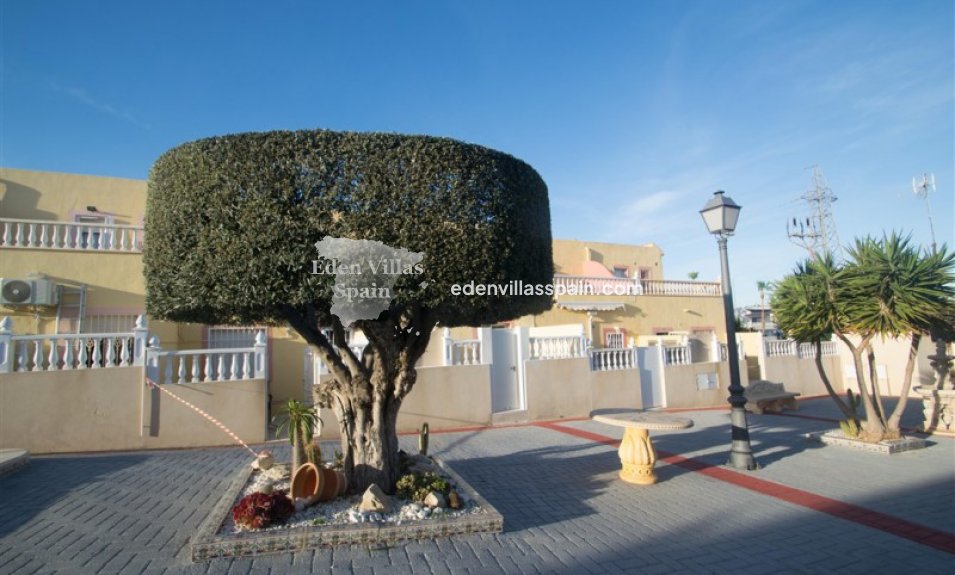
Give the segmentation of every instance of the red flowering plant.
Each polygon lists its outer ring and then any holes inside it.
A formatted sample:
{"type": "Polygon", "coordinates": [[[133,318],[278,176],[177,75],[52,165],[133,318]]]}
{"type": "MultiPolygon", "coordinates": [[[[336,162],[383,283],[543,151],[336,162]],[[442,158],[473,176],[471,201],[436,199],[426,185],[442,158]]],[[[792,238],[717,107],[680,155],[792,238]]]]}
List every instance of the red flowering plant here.
{"type": "Polygon", "coordinates": [[[261,529],[267,527],[273,523],[286,521],[294,512],[294,507],[292,502],[283,491],[277,491],[270,494],[255,492],[243,497],[234,507],[232,511],[233,519],[237,527],[244,529],[261,529]]]}

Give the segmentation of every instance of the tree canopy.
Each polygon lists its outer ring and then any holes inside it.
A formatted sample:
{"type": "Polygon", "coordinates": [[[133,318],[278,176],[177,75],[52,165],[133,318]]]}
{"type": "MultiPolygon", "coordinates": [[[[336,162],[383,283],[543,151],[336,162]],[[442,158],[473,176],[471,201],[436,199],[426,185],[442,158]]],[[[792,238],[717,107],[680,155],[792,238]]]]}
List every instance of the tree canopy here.
{"type": "Polygon", "coordinates": [[[220,324],[282,321],[287,305],[302,314],[312,311],[319,322],[328,325],[334,276],[309,273],[318,255],[314,244],[327,236],[378,241],[387,245],[425,254],[424,272],[397,282],[396,305],[420,305],[428,308],[444,326],[486,324],[544,311],[552,304],[547,296],[450,295],[454,283],[504,283],[511,280],[547,284],[553,275],[547,186],[533,168],[512,156],[484,147],[437,137],[313,130],[238,134],[197,140],[171,149],[158,159],[150,173],[146,226],[149,239],[144,249],[148,313],[159,318],[220,324]]]}
{"type": "Polygon", "coordinates": [[[848,406],[836,396],[819,361],[819,342],[837,336],[851,351],[862,403],[866,413],[866,437],[874,441],[898,435],[900,418],[905,407],[921,338],[926,334],[950,338],[955,332],[955,255],[945,248],[930,252],[918,249],[907,236],[894,233],[878,239],[870,237],[858,239],[848,251],[848,261],[840,266],[828,255],[800,264],[795,271],[777,284],[772,303],[779,327],[791,337],[799,341],[816,343],[816,364],[827,390],[842,410],[849,416],[848,406]],[[875,376],[874,354],[869,345],[875,337],[897,337],[906,335],[911,337],[910,351],[898,404],[890,417],[883,409],[875,376]],[[867,389],[863,356],[867,352],[871,393],[867,389]]]}
{"type": "Polygon", "coordinates": [[[239,134],[188,142],[163,154],[153,166],[149,181],[144,255],[148,313],[156,318],[216,324],[287,323],[305,339],[333,376],[314,388],[317,401],[335,412],[341,434],[344,469],[354,490],[374,483],[391,493],[399,473],[396,419],[403,400],[416,382],[415,364],[427,348],[434,326],[486,325],[544,311],[553,304],[545,290],[515,293],[514,288],[550,284],[553,274],[548,196],[545,183],[530,165],[501,152],[444,138],[316,130],[239,134]],[[366,335],[369,343],[358,355],[350,348],[344,331],[351,323],[366,335]],[[454,289],[471,283],[509,286],[510,292],[454,289]],[[332,327],[332,341],[321,329],[332,327]],[[353,303],[349,289],[363,302],[353,303]]]}

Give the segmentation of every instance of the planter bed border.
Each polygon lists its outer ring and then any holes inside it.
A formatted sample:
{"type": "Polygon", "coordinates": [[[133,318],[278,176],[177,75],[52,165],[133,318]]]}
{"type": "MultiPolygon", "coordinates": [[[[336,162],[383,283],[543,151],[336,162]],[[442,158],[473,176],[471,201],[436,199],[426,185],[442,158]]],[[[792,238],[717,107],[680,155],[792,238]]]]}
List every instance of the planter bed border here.
{"type": "Polygon", "coordinates": [[[245,486],[254,469],[245,464],[236,475],[208,516],[201,524],[191,543],[191,557],[194,562],[208,561],[213,559],[298,551],[343,545],[361,545],[380,547],[408,541],[475,533],[497,533],[503,531],[503,516],[453,470],[440,460],[433,460],[458,488],[467,493],[484,512],[457,517],[443,517],[397,524],[393,523],[334,525],[315,525],[260,532],[244,532],[233,534],[218,534],[219,529],[232,509],[238,495],[245,486]]]}

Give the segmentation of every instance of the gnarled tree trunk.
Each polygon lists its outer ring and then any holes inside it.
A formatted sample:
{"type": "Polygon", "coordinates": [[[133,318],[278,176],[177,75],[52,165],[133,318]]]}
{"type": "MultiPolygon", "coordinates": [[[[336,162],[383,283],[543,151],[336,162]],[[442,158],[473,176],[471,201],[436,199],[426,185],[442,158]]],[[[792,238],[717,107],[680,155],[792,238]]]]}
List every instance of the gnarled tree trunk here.
{"type": "Polygon", "coordinates": [[[427,347],[435,322],[427,309],[406,310],[400,317],[374,321],[362,320],[355,323],[369,340],[359,359],[349,347],[343,327],[337,320],[334,330],[334,347],[309,319],[295,314],[289,314],[289,322],[312,346],[314,351],[330,369],[333,379],[321,385],[316,398],[321,406],[332,409],[339,422],[344,470],[351,491],[362,491],[374,482],[387,493],[393,493],[399,473],[398,444],[396,424],[401,404],[416,382],[415,364],[427,347]]]}

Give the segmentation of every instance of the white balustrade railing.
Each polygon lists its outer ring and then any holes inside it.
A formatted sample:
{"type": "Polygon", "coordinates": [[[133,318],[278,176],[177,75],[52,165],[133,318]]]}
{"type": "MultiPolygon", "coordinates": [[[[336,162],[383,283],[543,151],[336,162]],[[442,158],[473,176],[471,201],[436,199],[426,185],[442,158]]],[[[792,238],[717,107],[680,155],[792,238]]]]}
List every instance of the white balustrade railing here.
{"type": "Polygon", "coordinates": [[[606,371],[632,369],[636,369],[638,365],[636,354],[636,348],[608,348],[604,349],[591,349],[589,353],[590,357],[590,361],[591,371],[606,371]]]}
{"type": "Polygon", "coordinates": [[[0,373],[61,371],[120,367],[143,364],[147,333],[144,316],[138,316],[132,332],[69,334],[18,335],[12,332],[12,321],[10,317],[0,318],[0,373]]]}
{"type": "Polygon", "coordinates": [[[129,366],[134,365],[135,351],[135,335],[131,333],[104,333],[98,334],[42,335],[23,335],[11,336],[9,345],[11,353],[9,371],[17,372],[61,371],[79,369],[94,369],[129,366]]]}
{"type": "Polygon", "coordinates": [[[0,373],[24,373],[103,369],[144,365],[147,377],[158,383],[192,383],[266,378],[266,340],[264,330],[257,333],[254,346],[241,348],[168,351],[160,349],[158,338],[153,337],[147,345],[147,330],[144,316],[138,316],[132,332],[75,334],[14,335],[11,330],[12,322],[9,317],[0,318],[0,373]]]}
{"type": "MultiPolygon", "coordinates": [[[[793,340],[765,340],[764,345],[766,357],[781,357],[785,356],[803,358],[815,358],[815,347],[813,343],[800,343],[793,340]]],[[[824,357],[838,355],[838,348],[836,342],[830,341],[825,342],[821,342],[821,355],[824,357]]]]}
{"type": "Polygon", "coordinates": [[[111,224],[98,224],[5,218],[0,218],[0,247],[13,248],[93,251],[98,252],[141,253],[145,234],[143,227],[111,224]]]}
{"type": "Polygon", "coordinates": [[[469,340],[452,340],[448,345],[449,347],[446,352],[449,361],[449,365],[477,365],[482,363],[481,358],[481,341],[477,339],[469,340]]]}
{"type": "Polygon", "coordinates": [[[611,277],[560,275],[554,275],[555,293],[560,296],[679,296],[714,297],[722,296],[720,283],[685,281],[657,280],[646,280],[611,277]]]}
{"type": "Polygon", "coordinates": [[[721,296],[721,288],[719,283],[687,281],[657,280],[642,280],[645,295],[654,296],[687,296],[710,297],[717,297],[721,296]]]}
{"type": "Polygon", "coordinates": [[[798,352],[798,343],[792,340],[764,340],[765,354],[767,357],[790,356],[796,356],[798,352]]]}
{"type": "Polygon", "coordinates": [[[673,346],[671,347],[663,347],[663,355],[665,365],[688,365],[692,363],[692,358],[691,351],[689,346],[673,346]]]}
{"type": "Polygon", "coordinates": [[[543,360],[573,358],[584,357],[586,353],[586,342],[584,336],[541,336],[529,337],[530,360],[543,360]]]}
{"type": "Polygon", "coordinates": [[[146,353],[146,361],[147,377],[160,384],[191,384],[211,382],[233,381],[265,378],[266,359],[265,355],[266,345],[264,332],[258,332],[254,347],[215,349],[181,350],[163,350],[159,348],[157,338],[152,339],[146,353]]]}

